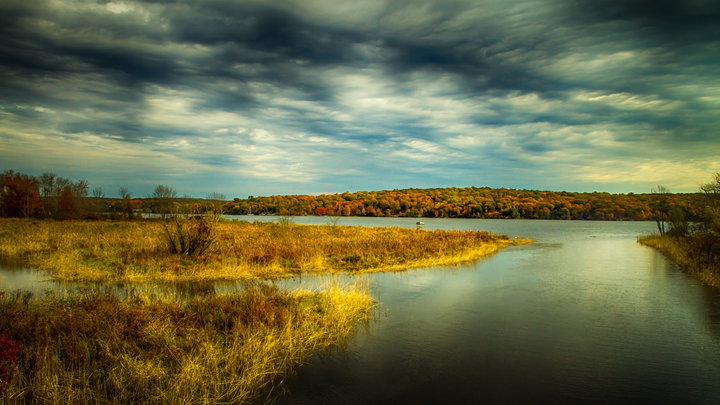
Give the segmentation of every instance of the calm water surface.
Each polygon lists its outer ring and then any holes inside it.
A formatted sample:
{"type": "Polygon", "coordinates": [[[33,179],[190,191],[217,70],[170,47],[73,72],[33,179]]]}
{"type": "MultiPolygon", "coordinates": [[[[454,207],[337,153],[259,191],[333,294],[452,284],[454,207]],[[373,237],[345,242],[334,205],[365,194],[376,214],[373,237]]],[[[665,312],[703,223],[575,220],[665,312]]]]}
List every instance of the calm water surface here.
{"type": "MultiPolygon", "coordinates": [[[[460,229],[483,230],[536,240],[533,244],[509,248],[474,264],[445,268],[418,269],[400,273],[382,273],[366,275],[379,308],[372,323],[357,329],[346,348],[315,356],[288,381],[285,394],[275,399],[278,404],[578,403],[629,403],[634,402],[720,404],[720,294],[687,276],[657,252],[635,243],[638,234],[654,232],[653,222],[602,222],[452,219],[423,219],[425,229],[460,229]]],[[[415,227],[416,218],[344,218],[338,224],[346,225],[415,227]]],[[[21,288],[36,289],[49,286],[29,270],[0,271],[0,285],[26,280],[21,288]],[[22,275],[37,277],[29,283],[22,275]]],[[[311,287],[322,282],[317,276],[278,281],[288,287],[311,287]]],[[[328,223],[325,217],[295,217],[295,223],[328,223]]],[[[219,292],[241,288],[240,284],[215,286],[219,292]]],[[[244,216],[237,219],[269,221],[274,217],[244,216]]]]}
{"type": "MultiPolygon", "coordinates": [[[[535,239],[536,243],[507,249],[475,264],[443,269],[422,269],[399,273],[370,274],[373,295],[381,305],[374,322],[356,332],[346,350],[316,356],[289,381],[287,394],[276,401],[281,404],[384,404],[487,403],[628,403],[635,402],[720,404],[720,295],[679,271],[676,266],[655,251],[635,243],[638,234],[654,232],[653,222],[602,222],[441,219],[424,219],[426,229],[479,229],[535,239]]],[[[415,226],[415,219],[340,218],[340,224],[380,226],[415,226]]],[[[322,217],[295,218],[297,223],[323,223],[322,217]]]]}

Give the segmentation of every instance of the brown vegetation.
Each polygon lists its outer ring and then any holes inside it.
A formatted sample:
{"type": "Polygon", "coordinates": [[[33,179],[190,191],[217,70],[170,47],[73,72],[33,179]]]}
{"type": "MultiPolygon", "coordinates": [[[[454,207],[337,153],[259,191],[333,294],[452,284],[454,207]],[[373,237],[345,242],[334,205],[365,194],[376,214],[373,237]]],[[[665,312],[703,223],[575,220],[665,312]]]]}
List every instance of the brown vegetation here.
{"type": "Polygon", "coordinates": [[[638,238],[638,242],[644,245],[654,248],[658,250],[680,265],[687,272],[697,277],[704,283],[720,289],[720,264],[700,263],[693,254],[695,250],[694,246],[685,239],[669,236],[649,235],[638,238]]]}
{"type": "Polygon", "coordinates": [[[408,268],[455,264],[480,258],[511,244],[519,242],[485,232],[465,231],[434,231],[398,228],[376,228],[341,226],[316,226],[228,221],[217,222],[213,232],[214,243],[200,257],[171,253],[163,221],[41,221],[0,219],[0,256],[15,261],[24,261],[32,266],[50,271],[56,279],[71,281],[170,281],[272,278],[298,274],[302,272],[371,271],[404,270],[408,268]]]}
{"type": "Polygon", "coordinates": [[[720,288],[720,173],[716,173],[712,182],[702,185],[704,206],[701,215],[693,222],[689,222],[687,214],[683,208],[669,204],[664,200],[659,204],[662,208],[658,217],[658,227],[661,234],[645,236],[638,239],[639,243],[656,248],[664,253],[677,262],[689,272],[697,276],[705,283],[720,288]],[[668,225],[665,231],[665,221],[668,225]]]}
{"type": "Polygon", "coordinates": [[[105,404],[153,403],[162,404],[227,403],[242,404],[270,389],[279,378],[300,364],[310,353],[342,342],[357,323],[366,320],[373,303],[362,290],[331,288],[321,293],[301,292],[287,293],[264,284],[258,284],[241,293],[226,295],[213,294],[183,299],[173,295],[135,294],[122,299],[110,294],[96,291],[63,296],[47,296],[31,299],[28,293],[0,294],[0,403],[105,404]]]}

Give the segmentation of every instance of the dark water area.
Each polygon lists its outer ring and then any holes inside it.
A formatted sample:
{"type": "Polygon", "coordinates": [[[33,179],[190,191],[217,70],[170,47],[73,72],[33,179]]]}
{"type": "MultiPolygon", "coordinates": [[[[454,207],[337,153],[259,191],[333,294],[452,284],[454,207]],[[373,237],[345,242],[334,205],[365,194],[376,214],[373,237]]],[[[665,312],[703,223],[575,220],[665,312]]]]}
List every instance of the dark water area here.
{"type": "MultiPolygon", "coordinates": [[[[274,402],[280,404],[340,404],[615,403],[716,404],[720,402],[720,293],[687,276],[661,254],[636,242],[637,235],[655,231],[653,222],[603,222],[453,219],[424,219],[426,229],[476,229],[535,239],[533,244],[508,248],[491,257],[469,265],[438,269],[421,269],[400,273],[384,273],[368,275],[373,294],[380,305],[374,322],[358,330],[345,349],[315,356],[288,381],[286,393],[274,402]]],[[[415,226],[415,218],[340,218],[340,224],[380,226],[415,226]]],[[[323,223],[321,217],[296,218],[294,222],[323,223]]]]}
{"type": "MultiPolygon", "coordinates": [[[[486,230],[514,237],[534,238],[533,244],[510,247],[490,257],[468,265],[363,275],[379,305],[372,322],[358,328],[346,346],[316,355],[287,380],[282,393],[272,398],[276,404],[594,403],[720,404],[720,292],[700,284],[655,250],[637,244],[637,235],[654,232],[654,223],[629,222],[444,219],[423,219],[425,229],[453,229],[486,230]]],[[[39,291],[57,284],[30,269],[0,270],[0,285],[39,291]]],[[[367,218],[341,217],[338,225],[416,227],[416,218],[367,218]]],[[[172,287],[184,295],[240,290],[246,283],[220,283],[213,285],[186,285],[172,287]]],[[[327,282],[327,277],[307,276],[273,282],[286,288],[314,288],[327,282]]],[[[327,224],[327,217],[294,217],[294,223],[327,224]]],[[[271,221],[276,217],[242,216],[233,219],[271,221]]],[[[340,276],[340,282],[355,280],[354,276],[340,276]]]]}

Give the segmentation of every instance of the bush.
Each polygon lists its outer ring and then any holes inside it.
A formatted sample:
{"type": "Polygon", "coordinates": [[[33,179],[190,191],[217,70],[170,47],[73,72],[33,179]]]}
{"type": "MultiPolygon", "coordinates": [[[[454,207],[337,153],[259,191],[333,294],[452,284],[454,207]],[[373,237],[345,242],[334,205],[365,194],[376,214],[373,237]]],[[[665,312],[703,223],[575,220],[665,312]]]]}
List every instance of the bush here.
{"type": "Polygon", "coordinates": [[[201,256],[212,244],[215,237],[215,226],[219,219],[219,216],[213,212],[206,212],[200,215],[185,215],[177,214],[169,217],[164,223],[164,228],[170,253],[184,254],[190,256],[201,256]]]}

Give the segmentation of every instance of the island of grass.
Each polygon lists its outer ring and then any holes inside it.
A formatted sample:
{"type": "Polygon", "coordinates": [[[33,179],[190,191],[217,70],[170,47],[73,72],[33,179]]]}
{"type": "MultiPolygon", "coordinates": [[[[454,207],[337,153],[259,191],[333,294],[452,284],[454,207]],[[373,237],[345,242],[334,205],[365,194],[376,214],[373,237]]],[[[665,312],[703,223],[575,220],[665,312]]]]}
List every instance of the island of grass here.
{"type": "Polygon", "coordinates": [[[0,257],[48,271],[56,280],[90,282],[160,282],[262,279],[284,277],[308,273],[402,271],[410,268],[451,265],[475,260],[493,253],[506,246],[523,242],[481,231],[456,231],[411,229],[394,227],[384,228],[283,224],[234,221],[220,221],[212,224],[212,245],[199,256],[171,253],[168,222],[159,220],[129,221],[62,221],[2,220],[0,224],[0,257]]]}

